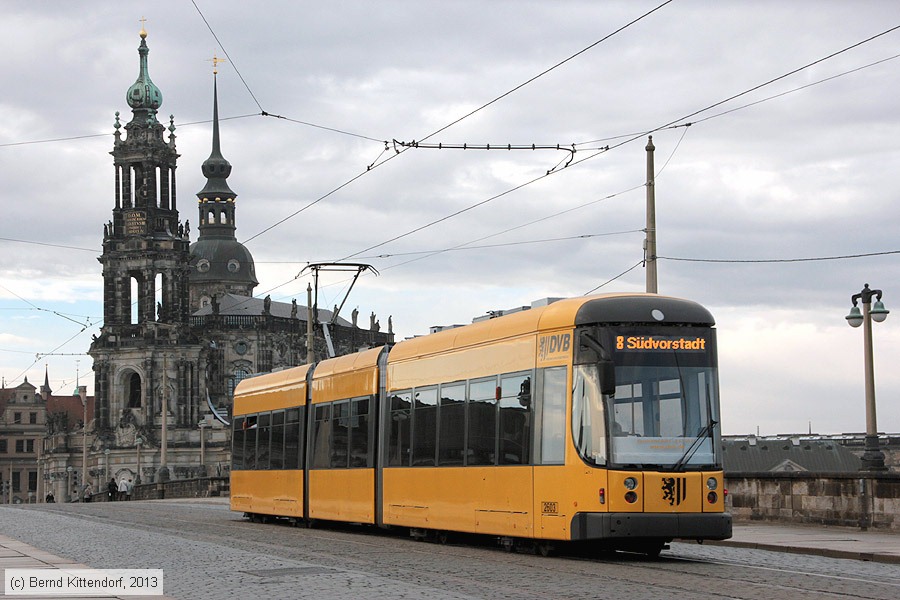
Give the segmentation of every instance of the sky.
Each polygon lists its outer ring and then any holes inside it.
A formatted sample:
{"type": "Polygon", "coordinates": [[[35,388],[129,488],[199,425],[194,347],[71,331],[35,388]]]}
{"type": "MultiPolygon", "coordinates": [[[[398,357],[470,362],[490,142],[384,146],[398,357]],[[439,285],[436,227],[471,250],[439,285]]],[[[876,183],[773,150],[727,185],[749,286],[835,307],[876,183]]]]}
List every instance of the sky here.
{"type": "MultiPolygon", "coordinates": [[[[874,327],[874,361],[879,431],[900,432],[900,192],[900,124],[896,110],[900,84],[900,4],[881,1],[575,1],[303,1],[173,0],[150,3],[111,1],[52,3],[6,0],[0,25],[0,79],[5,83],[0,102],[0,373],[7,388],[27,380],[39,386],[47,369],[54,394],[70,393],[77,381],[94,391],[88,347],[102,325],[101,229],[114,209],[112,136],[116,110],[131,120],[124,93],[137,77],[139,32],[145,17],[151,79],[163,93],[160,121],[174,115],[178,152],[178,210],[196,238],[196,193],[206,184],[199,168],[211,151],[212,57],[227,59],[217,67],[222,153],[234,167],[228,184],[237,194],[237,237],[253,254],[260,283],[254,295],[305,305],[309,262],[344,260],[372,265],[379,273],[361,276],[345,305],[392,324],[397,340],[544,298],[645,290],[644,254],[648,134],[654,143],[659,293],[697,300],[717,318],[722,431],[726,434],[840,433],[865,432],[863,333],[844,320],[864,284],[883,290],[885,307],[898,311],[874,327]]],[[[320,306],[339,304],[348,288],[345,275],[321,275],[320,306]]]]}

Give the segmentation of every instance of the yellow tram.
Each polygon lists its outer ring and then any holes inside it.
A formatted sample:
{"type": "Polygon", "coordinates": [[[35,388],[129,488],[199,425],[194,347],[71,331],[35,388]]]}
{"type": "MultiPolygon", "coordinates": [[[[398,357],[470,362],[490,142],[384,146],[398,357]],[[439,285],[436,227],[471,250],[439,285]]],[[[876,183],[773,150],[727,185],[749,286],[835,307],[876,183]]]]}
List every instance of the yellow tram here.
{"type": "Polygon", "coordinates": [[[650,294],[615,294],[559,300],[543,306],[349,355],[243,380],[235,391],[231,508],[255,519],[267,516],[357,523],[406,528],[415,536],[444,538],[451,531],[495,536],[506,546],[534,542],[543,551],[562,541],[582,541],[602,547],[631,549],[656,554],[672,539],[724,539],[731,536],[731,516],[725,512],[721,453],[715,328],[711,314],[695,302],[650,294]]]}

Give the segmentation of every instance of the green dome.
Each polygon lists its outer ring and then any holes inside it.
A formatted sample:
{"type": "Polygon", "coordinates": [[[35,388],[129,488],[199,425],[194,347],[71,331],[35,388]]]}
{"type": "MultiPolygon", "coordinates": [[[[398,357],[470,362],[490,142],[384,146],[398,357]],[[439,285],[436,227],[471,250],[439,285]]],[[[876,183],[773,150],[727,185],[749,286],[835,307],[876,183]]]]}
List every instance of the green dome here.
{"type": "Polygon", "coordinates": [[[138,49],[140,57],[140,70],[138,78],[135,82],[128,90],[126,94],[126,99],[130,107],[134,110],[148,110],[155,115],[156,110],[162,105],[162,94],[158,87],[154,84],[150,78],[148,70],[148,59],[149,49],[146,43],[146,32],[141,30],[141,43],[138,49]]]}

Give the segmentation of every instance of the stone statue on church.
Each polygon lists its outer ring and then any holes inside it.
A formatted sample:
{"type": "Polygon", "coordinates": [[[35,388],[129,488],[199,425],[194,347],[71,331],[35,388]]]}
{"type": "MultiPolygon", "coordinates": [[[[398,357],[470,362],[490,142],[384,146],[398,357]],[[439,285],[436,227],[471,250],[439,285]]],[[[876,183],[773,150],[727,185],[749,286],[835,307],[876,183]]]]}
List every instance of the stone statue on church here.
{"type": "Polygon", "coordinates": [[[292,306],[290,315],[291,319],[296,319],[297,317],[298,311],[298,307],[296,299],[292,299],[292,306]]]}
{"type": "Polygon", "coordinates": [[[271,310],[271,296],[267,295],[264,299],[263,314],[270,314],[271,310]]]}
{"type": "Polygon", "coordinates": [[[125,447],[134,446],[137,436],[137,428],[134,416],[131,409],[125,408],[122,410],[118,425],[115,431],[115,442],[116,446],[125,447]]]}
{"type": "Polygon", "coordinates": [[[359,314],[358,307],[355,307],[351,314],[353,327],[357,327],[358,317],[359,314]]]}

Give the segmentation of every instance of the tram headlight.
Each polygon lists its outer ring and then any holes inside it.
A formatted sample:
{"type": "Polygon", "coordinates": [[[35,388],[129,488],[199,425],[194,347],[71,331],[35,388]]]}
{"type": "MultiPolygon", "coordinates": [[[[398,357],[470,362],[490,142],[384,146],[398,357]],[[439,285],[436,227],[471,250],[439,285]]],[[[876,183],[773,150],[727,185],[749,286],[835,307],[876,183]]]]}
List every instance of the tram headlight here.
{"type": "Polygon", "coordinates": [[[632,477],[627,477],[629,478],[624,479],[623,484],[627,490],[634,490],[637,486],[637,482],[636,478],[632,477]]]}
{"type": "Polygon", "coordinates": [[[713,477],[711,477],[707,479],[706,484],[708,489],[711,490],[715,490],[717,489],[718,481],[713,477]]]}

